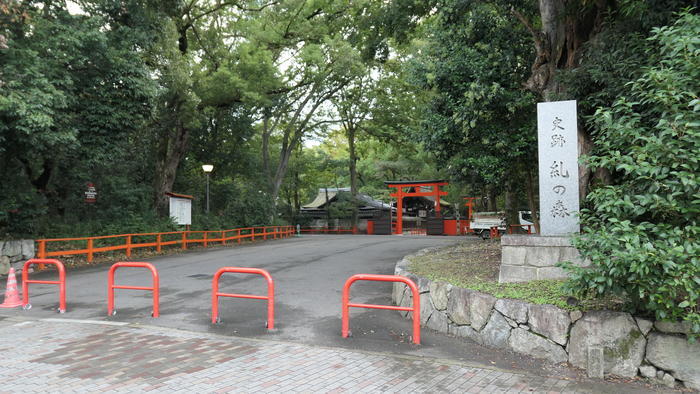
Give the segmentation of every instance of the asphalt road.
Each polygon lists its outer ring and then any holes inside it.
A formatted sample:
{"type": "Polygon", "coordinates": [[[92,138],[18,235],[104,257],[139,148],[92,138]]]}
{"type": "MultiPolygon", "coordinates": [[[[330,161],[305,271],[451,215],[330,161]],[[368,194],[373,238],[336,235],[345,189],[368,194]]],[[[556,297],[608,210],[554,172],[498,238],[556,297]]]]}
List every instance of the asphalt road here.
{"type": "MultiPolygon", "coordinates": [[[[488,349],[472,342],[421,329],[422,343],[419,347],[410,343],[411,323],[394,311],[352,308],[350,322],[353,338],[341,338],[341,295],[344,281],[354,273],[393,274],[395,263],[406,255],[424,248],[452,244],[461,240],[455,237],[336,235],[306,235],[301,237],[268,241],[238,246],[201,249],[144,260],[155,264],[160,276],[160,318],[151,318],[151,291],[116,290],[116,316],[107,316],[107,275],[110,264],[69,270],[67,281],[67,314],[56,313],[58,298],[56,286],[31,284],[30,291],[32,310],[24,311],[20,308],[0,311],[0,316],[30,316],[34,318],[52,318],[118,321],[201,332],[372,351],[418,356],[427,356],[549,376],[578,377],[578,373],[561,366],[554,366],[507,351],[488,349]],[[266,302],[260,300],[221,298],[219,302],[222,324],[211,325],[211,282],[214,273],[223,266],[256,267],[269,271],[275,281],[275,332],[270,332],[265,328],[266,302]]],[[[266,295],[266,282],[258,275],[223,274],[220,291],[243,294],[266,295]]],[[[351,302],[391,304],[391,283],[357,282],[352,287],[351,302]]],[[[140,268],[118,268],[115,282],[120,285],[150,286],[150,272],[140,268]]],[[[32,279],[52,279],[56,272],[32,273],[32,279]]],[[[474,236],[471,242],[483,242],[474,236]]]]}

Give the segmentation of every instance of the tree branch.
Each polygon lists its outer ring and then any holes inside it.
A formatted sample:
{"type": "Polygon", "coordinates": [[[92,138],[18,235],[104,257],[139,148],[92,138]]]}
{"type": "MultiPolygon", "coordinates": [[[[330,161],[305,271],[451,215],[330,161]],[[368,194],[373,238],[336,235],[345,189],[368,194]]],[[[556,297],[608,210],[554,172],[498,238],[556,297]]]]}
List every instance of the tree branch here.
{"type": "Polygon", "coordinates": [[[530,33],[534,42],[536,49],[538,55],[547,53],[544,50],[544,44],[542,34],[541,32],[535,30],[530,22],[518,11],[512,6],[511,12],[526,28],[530,33]]]}

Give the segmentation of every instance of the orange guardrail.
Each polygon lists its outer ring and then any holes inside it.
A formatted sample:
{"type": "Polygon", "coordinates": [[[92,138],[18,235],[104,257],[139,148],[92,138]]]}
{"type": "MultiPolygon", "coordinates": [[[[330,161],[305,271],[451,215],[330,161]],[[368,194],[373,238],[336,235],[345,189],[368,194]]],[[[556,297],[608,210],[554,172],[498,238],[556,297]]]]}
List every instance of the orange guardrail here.
{"type": "Polygon", "coordinates": [[[244,240],[252,241],[271,238],[273,239],[290,237],[294,235],[294,226],[261,226],[224,230],[202,231],[186,231],[125,234],[89,237],[67,238],[41,239],[37,240],[37,258],[42,259],[55,256],[86,255],[88,262],[92,262],[96,253],[102,253],[112,251],[124,251],[129,258],[133,249],[142,248],[155,248],[159,253],[164,246],[179,245],[183,250],[192,244],[202,244],[205,248],[211,243],[218,243],[224,245],[231,240],[240,243],[244,240]],[[59,250],[48,250],[51,244],[84,242],[84,246],[76,249],[66,248],[59,250]],[[99,245],[99,243],[107,243],[107,245],[99,245]]]}

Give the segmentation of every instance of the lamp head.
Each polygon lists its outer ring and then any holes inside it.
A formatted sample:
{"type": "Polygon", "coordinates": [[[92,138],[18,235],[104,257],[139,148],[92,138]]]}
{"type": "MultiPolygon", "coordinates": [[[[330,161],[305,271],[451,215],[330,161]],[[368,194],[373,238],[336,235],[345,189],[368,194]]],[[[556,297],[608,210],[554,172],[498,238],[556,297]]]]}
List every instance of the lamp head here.
{"type": "Polygon", "coordinates": [[[214,166],[210,164],[206,164],[202,165],[202,168],[205,173],[209,173],[213,171],[214,166]]]}

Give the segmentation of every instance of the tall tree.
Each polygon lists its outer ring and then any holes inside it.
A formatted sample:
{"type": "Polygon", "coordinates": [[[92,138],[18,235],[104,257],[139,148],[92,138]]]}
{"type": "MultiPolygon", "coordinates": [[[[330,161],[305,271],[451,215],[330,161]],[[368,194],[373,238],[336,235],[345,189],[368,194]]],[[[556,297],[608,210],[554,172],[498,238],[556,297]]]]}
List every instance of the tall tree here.
{"type": "Polygon", "coordinates": [[[189,143],[192,135],[206,129],[209,120],[206,114],[208,108],[212,107],[221,109],[239,106],[257,97],[257,92],[269,88],[269,75],[260,60],[265,60],[251,46],[240,40],[250,19],[260,15],[262,11],[276,2],[245,1],[203,2],[189,1],[142,2],[130,1],[121,4],[86,0],[84,4],[89,11],[108,15],[114,26],[136,26],[152,39],[140,48],[146,54],[148,63],[159,86],[155,109],[150,127],[153,136],[154,166],[154,205],[159,212],[166,213],[167,199],[165,192],[171,191],[177,176],[178,168],[189,151],[189,143]],[[262,66],[256,74],[253,68],[256,64],[262,66]]]}
{"type": "Polygon", "coordinates": [[[346,14],[357,7],[362,7],[365,2],[329,1],[309,3],[305,1],[289,1],[267,10],[268,17],[260,20],[257,30],[262,33],[256,39],[256,44],[268,48],[280,72],[281,88],[268,94],[269,104],[261,107],[263,168],[269,182],[269,194],[273,201],[277,199],[291,156],[306,134],[329,121],[318,114],[325,104],[362,71],[360,54],[343,37],[353,27],[352,20],[346,14]],[[279,145],[272,145],[273,136],[281,140],[279,145]],[[276,146],[280,149],[273,154],[272,148],[276,146]]]}
{"type": "MultiPolygon", "coordinates": [[[[559,75],[564,71],[576,70],[580,65],[587,47],[605,30],[620,20],[631,19],[645,20],[642,26],[667,21],[673,11],[696,5],[694,1],[661,0],[657,1],[634,1],[617,2],[610,0],[595,1],[579,0],[540,0],[537,15],[528,16],[528,8],[516,5],[512,7],[512,13],[529,31],[535,51],[535,59],[532,64],[531,73],[525,85],[531,91],[538,95],[541,100],[550,101],[572,97],[569,87],[559,75]]],[[[578,124],[578,145],[580,154],[587,155],[592,150],[592,138],[590,130],[582,121],[578,124]]],[[[582,162],[579,166],[579,193],[583,198],[587,193],[591,177],[589,169],[582,162]]]]}
{"type": "Polygon", "coordinates": [[[530,73],[526,65],[531,61],[531,50],[524,28],[508,16],[508,9],[494,2],[468,2],[451,0],[441,2],[437,14],[426,23],[427,40],[418,43],[418,55],[412,64],[414,81],[429,93],[431,98],[426,108],[419,138],[424,141],[428,150],[435,152],[440,162],[449,169],[453,177],[482,190],[492,203],[494,192],[506,192],[512,222],[519,207],[515,198],[517,191],[528,190],[529,202],[534,213],[534,198],[532,172],[535,165],[534,96],[521,87],[530,73]]]}
{"type": "Polygon", "coordinates": [[[370,109],[372,105],[372,100],[370,91],[372,82],[370,73],[366,72],[350,85],[340,92],[336,99],[332,100],[339,117],[342,128],[346,138],[349,156],[349,172],[352,208],[351,225],[356,228],[358,221],[358,207],[356,203],[358,191],[357,166],[358,157],[356,146],[356,139],[361,131],[363,122],[365,122],[370,114],[370,109]]]}
{"type": "Polygon", "coordinates": [[[81,215],[84,209],[77,209],[85,183],[99,179],[117,164],[124,172],[124,177],[141,169],[139,161],[126,161],[137,130],[143,126],[149,114],[155,87],[142,58],[133,49],[141,40],[128,29],[103,29],[107,22],[103,17],[71,15],[62,3],[23,3],[23,18],[13,20],[1,29],[7,36],[7,49],[0,49],[0,77],[3,93],[0,97],[0,154],[2,158],[0,169],[4,177],[12,173],[13,191],[2,195],[0,221],[23,233],[35,231],[32,227],[50,208],[53,215],[64,215],[72,207],[74,215],[81,215]]]}

